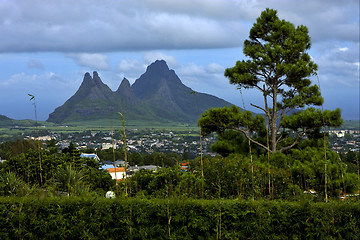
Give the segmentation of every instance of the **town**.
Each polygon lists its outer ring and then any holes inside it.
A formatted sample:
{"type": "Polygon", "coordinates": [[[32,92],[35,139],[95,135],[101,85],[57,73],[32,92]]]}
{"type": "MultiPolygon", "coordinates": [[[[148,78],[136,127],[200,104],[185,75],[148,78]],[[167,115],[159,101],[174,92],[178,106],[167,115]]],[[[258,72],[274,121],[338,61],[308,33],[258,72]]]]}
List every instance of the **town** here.
{"type": "MultiPolygon", "coordinates": [[[[130,152],[146,153],[150,154],[154,152],[173,153],[181,155],[186,154],[188,159],[193,159],[201,154],[200,147],[200,138],[199,131],[194,129],[184,130],[148,129],[134,129],[126,129],[126,141],[127,147],[130,152]]],[[[104,150],[112,148],[117,149],[124,145],[124,138],[119,131],[93,131],[89,130],[80,132],[60,133],[54,132],[42,129],[37,137],[37,132],[34,131],[23,137],[26,139],[39,139],[44,144],[51,139],[55,139],[60,150],[69,147],[70,143],[74,144],[78,150],[92,149],[95,150],[104,150]]],[[[346,129],[337,129],[335,130],[327,130],[329,146],[328,147],[338,153],[357,152],[360,150],[360,130],[346,129]]],[[[217,139],[216,133],[202,138],[202,155],[216,156],[216,153],[212,152],[210,147],[217,139]]]]}
{"type": "MultiPolygon", "coordinates": [[[[211,152],[210,147],[216,140],[216,136],[213,134],[202,138],[202,148],[200,151],[200,136],[198,131],[192,129],[188,130],[172,131],[164,129],[130,129],[126,131],[126,143],[128,152],[146,153],[150,154],[155,152],[172,153],[182,155],[186,155],[186,159],[193,159],[201,154],[206,155],[215,156],[215,152],[211,152]]],[[[70,143],[74,144],[79,151],[99,150],[118,149],[124,146],[124,138],[119,131],[89,131],[66,133],[58,133],[52,132],[42,129],[37,137],[35,131],[30,134],[23,137],[26,139],[36,139],[41,140],[45,146],[46,142],[54,139],[59,150],[69,147],[70,143]]],[[[106,161],[110,159],[100,159],[106,161]]]]}

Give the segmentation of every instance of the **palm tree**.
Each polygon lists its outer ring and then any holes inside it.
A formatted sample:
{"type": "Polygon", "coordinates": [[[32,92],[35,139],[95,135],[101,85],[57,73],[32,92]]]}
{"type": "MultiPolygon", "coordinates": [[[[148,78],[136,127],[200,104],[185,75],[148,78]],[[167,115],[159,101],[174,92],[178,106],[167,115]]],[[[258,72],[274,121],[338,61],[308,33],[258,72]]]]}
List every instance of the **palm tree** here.
{"type": "Polygon", "coordinates": [[[71,164],[66,164],[62,166],[64,167],[58,170],[57,175],[57,185],[60,189],[69,193],[69,195],[73,194],[78,195],[87,190],[87,188],[84,183],[84,179],[85,175],[83,171],[81,170],[77,171],[77,170],[73,168],[71,164]]]}

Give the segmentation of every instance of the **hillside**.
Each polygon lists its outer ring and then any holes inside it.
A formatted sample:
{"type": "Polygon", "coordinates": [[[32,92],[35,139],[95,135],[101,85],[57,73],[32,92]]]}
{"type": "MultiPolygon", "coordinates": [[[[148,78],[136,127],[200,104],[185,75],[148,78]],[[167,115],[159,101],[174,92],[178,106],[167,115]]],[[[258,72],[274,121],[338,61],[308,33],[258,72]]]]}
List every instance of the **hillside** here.
{"type": "MultiPolygon", "coordinates": [[[[7,117],[3,115],[0,115],[0,127],[8,128],[15,127],[29,127],[36,126],[36,121],[28,119],[22,120],[15,120],[7,117]]],[[[40,126],[40,123],[39,124],[40,126]]]]}

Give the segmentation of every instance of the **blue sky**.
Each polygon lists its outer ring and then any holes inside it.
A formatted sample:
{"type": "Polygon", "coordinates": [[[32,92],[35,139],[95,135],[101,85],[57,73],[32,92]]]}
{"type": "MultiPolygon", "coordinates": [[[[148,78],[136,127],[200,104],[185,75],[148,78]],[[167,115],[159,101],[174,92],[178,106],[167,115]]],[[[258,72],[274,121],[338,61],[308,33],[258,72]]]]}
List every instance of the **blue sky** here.
{"type": "MultiPolygon", "coordinates": [[[[309,53],[319,68],[318,73],[322,94],[325,100],[324,109],[342,108],[343,119],[359,119],[359,7],[359,0],[305,0],[300,2],[296,0],[189,0],[176,1],[162,0],[79,0],[75,1],[69,0],[0,0],[0,114],[16,119],[34,119],[34,110],[27,93],[35,95],[39,120],[46,120],[49,114],[74,94],[82,82],[85,72],[98,71],[101,78],[111,89],[116,90],[124,76],[132,83],[143,73],[148,65],[158,59],[164,59],[186,85],[197,91],[212,94],[243,108],[242,98],[235,86],[230,84],[224,76],[224,70],[235,65],[235,61],[244,59],[242,47],[252,25],[263,10],[268,7],[278,10],[278,16],[297,25],[307,25],[312,42],[312,47],[309,53]]],[[[256,111],[249,103],[261,104],[261,96],[255,91],[242,90],[246,110],[256,111]]]]}

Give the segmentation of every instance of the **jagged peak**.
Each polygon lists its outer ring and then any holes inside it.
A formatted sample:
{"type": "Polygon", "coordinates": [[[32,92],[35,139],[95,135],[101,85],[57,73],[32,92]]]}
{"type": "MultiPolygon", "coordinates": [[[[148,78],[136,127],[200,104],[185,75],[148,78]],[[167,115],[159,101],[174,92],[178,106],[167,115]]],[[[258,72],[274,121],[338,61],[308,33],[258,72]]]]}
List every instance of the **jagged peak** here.
{"type": "Polygon", "coordinates": [[[154,71],[154,70],[158,72],[159,71],[169,71],[169,68],[165,60],[156,60],[156,61],[152,63],[147,67],[147,71],[154,71]]]}
{"type": "Polygon", "coordinates": [[[84,74],[84,77],[80,87],[81,88],[86,87],[84,86],[92,85],[93,79],[90,74],[91,73],[87,72],[84,74]]]}
{"type": "MultiPolygon", "coordinates": [[[[131,85],[127,78],[123,78],[116,92],[112,91],[107,85],[102,82],[97,72],[86,72],[82,84],[76,93],[62,105],[49,115],[48,121],[53,122],[67,122],[92,119],[105,118],[115,111],[127,108],[129,119],[138,119],[142,117],[145,119],[163,119],[191,121],[198,118],[198,111],[194,104],[195,100],[189,97],[189,93],[191,89],[184,85],[176,74],[174,70],[170,70],[168,66],[164,60],[157,60],[147,67],[146,72],[131,85]]],[[[212,95],[199,94],[199,106],[202,111],[211,107],[219,107],[231,104],[224,101],[211,96],[212,95]]]]}
{"type": "Polygon", "coordinates": [[[93,73],[93,80],[98,83],[102,83],[102,81],[97,72],[95,70],[93,73]]]}
{"type": "Polygon", "coordinates": [[[126,87],[130,88],[130,83],[128,79],[124,77],[122,81],[120,87],[122,85],[126,87]]]}
{"type": "Polygon", "coordinates": [[[116,92],[118,92],[122,89],[129,89],[131,88],[129,80],[124,77],[116,92]]]}

